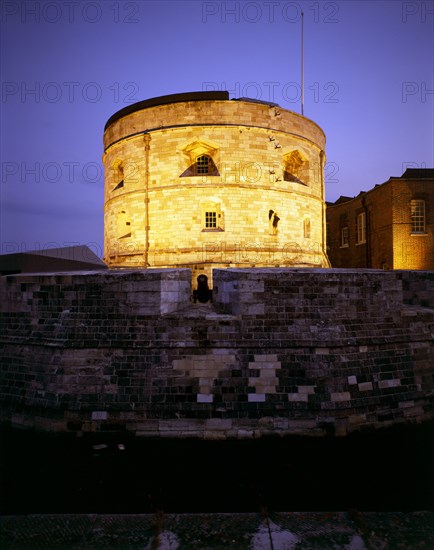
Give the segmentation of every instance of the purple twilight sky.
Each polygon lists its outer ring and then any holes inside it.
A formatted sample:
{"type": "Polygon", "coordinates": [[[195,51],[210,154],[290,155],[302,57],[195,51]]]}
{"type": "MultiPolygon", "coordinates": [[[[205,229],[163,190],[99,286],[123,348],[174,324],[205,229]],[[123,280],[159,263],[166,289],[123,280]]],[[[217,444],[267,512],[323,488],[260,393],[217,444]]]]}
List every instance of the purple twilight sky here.
{"type": "Polygon", "coordinates": [[[1,162],[0,253],[4,253],[75,244],[87,244],[101,257],[103,244],[103,208],[102,135],[105,122],[112,114],[131,103],[156,96],[189,91],[227,89],[233,97],[246,96],[278,103],[284,108],[300,112],[300,74],[301,10],[304,14],[305,56],[305,115],[320,125],[327,135],[326,198],[332,202],[342,195],[353,196],[402,173],[406,167],[434,167],[433,102],[434,2],[380,0],[302,1],[163,1],[72,0],[2,1],[1,6],[1,162]]]}

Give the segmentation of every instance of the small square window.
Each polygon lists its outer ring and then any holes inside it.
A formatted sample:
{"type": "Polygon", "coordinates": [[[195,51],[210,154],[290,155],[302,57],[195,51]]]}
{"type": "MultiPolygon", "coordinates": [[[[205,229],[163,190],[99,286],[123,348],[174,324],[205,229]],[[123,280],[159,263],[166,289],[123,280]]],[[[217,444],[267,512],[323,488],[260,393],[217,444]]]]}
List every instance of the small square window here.
{"type": "Polygon", "coordinates": [[[217,228],[217,212],[213,211],[209,212],[205,212],[205,228],[217,228]]]}

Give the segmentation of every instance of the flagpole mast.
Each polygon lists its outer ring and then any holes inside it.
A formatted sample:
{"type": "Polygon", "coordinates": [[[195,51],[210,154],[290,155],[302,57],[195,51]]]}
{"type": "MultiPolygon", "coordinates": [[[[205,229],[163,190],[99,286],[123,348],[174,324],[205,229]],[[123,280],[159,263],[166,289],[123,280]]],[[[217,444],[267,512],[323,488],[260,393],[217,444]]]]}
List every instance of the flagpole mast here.
{"type": "Polygon", "coordinates": [[[302,10],[301,15],[301,113],[303,117],[304,115],[304,14],[302,10]]]}

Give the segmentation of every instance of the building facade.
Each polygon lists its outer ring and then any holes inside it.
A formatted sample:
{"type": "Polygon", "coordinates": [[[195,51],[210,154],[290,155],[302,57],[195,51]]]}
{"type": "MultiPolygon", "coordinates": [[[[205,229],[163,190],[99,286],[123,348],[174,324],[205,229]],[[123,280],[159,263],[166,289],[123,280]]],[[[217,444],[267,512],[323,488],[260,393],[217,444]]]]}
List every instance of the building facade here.
{"type": "Polygon", "coordinates": [[[188,267],[193,270],[193,278],[203,272],[209,276],[213,267],[252,267],[294,266],[325,267],[329,265],[325,250],[325,211],[324,188],[325,136],[322,130],[311,120],[273,104],[248,99],[230,100],[228,92],[196,92],[154,98],[130,106],[114,114],[107,122],[104,133],[105,205],[105,261],[111,268],[188,267]]]}
{"type": "Polygon", "coordinates": [[[333,268],[356,268],[434,270],[434,169],[408,169],[399,177],[392,177],[384,183],[376,186],[368,192],[362,192],[356,198],[340,197],[335,203],[327,205],[327,239],[328,255],[333,268]]]}

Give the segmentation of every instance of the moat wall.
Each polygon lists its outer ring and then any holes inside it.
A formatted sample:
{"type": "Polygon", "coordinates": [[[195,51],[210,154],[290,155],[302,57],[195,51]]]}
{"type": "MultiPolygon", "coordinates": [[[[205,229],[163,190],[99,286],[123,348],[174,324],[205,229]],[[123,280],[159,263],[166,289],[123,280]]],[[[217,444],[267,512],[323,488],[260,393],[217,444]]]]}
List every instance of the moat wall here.
{"type": "Polygon", "coordinates": [[[434,416],[434,345],[433,272],[386,272],[370,270],[298,269],[231,269],[214,271],[214,304],[191,303],[191,272],[187,268],[100,273],[15,275],[0,278],[1,344],[0,397],[2,422],[12,426],[62,432],[127,432],[142,437],[252,438],[271,434],[338,435],[396,424],[427,421],[434,416]]]}

